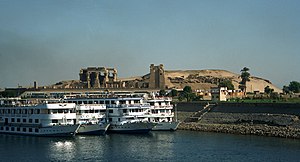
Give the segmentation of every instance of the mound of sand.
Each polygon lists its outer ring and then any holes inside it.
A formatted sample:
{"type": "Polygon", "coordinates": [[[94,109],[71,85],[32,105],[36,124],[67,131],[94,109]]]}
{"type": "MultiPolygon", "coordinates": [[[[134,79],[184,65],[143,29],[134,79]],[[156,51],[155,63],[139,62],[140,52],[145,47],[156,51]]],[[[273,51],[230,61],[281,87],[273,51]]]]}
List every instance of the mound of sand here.
{"type": "MultiPolygon", "coordinates": [[[[191,86],[195,90],[210,90],[211,87],[216,87],[221,81],[226,80],[231,80],[235,88],[235,89],[239,89],[239,84],[241,81],[240,75],[229,71],[223,70],[165,70],[165,84],[167,88],[171,88],[182,89],[186,86],[191,86]]],[[[264,87],[268,86],[276,92],[282,92],[282,90],[274,85],[268,80],[261,78],[256,77],[251,75],[250,80],[246,85],[247,87],[247,92],[251,92],[255,91],[264,92],[264,87]]],[[[139,76],[124,78],[119,78],[119,80],[125,82],[129,85],[145,85],[149,84],[149,79],[150,75],[148,74],[143,76],[139,76]]],[[[83,88],[87,86],[78,80],[71,80],[69,81],[63,81],[59,82],[49,87],[53,88],[83,88]]],[[[134,87],[137,88],[147,88],[145,87],[134,87]]]]}
{"type": "MultiPolygon", "coordinates": [[[[240,75],[229,71],[223,70],[187,70],[185,71],[180,70],[176,71],[165,71],[165,78],[166,86],[176,88],[182,88],[187,85],[191,86],[194,89],[204,90],[208,90],[211,88],[209,87],[217,86],[219,82],[226,79],[231,80],[236,89],[238,89],[239,85],[241,81],[240,75]]],[[[274,89],[275,92],[282,92],[282,90],[274,85],[268,80],[262,78],[254,77],[256,76],[251,76],[249,82],[247,82],[247,92],[251,92],[255,91],[264,92],[264,87],[268,86],[273,89],[274,89]]]]}

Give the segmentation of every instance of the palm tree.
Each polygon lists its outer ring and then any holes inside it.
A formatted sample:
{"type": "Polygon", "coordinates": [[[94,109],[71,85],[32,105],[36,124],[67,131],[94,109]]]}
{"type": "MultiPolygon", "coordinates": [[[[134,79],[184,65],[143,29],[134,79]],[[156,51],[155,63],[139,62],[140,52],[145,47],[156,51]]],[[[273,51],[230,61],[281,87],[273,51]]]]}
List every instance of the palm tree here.
{"type": "Polygon", "coordinates": [[[241,75],[242,81],[240,83],[239,88],[244,92],[246,92],[246,82],[249,81],[250,81],[250,73],[248,72],[250,69],[246,67],[245,67],[240,71],[242,72],[241,75]]]}

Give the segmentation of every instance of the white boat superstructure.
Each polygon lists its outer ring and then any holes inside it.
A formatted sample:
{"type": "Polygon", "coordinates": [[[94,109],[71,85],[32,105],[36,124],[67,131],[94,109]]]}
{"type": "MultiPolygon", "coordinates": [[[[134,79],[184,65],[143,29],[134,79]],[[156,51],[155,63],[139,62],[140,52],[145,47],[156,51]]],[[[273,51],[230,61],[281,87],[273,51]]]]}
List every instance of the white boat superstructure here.
{"type": "Polygon", "coordinates": [[[154,123],[148,122],[146,116],[149,112],[150,105],[146,103],[143,103],[143,99],[141,98],[118,98],[115,100],[115,104],[111,105],[108,106],[108,120],[111,125],[109,131],[113,132],[126,133],[148,133],[155,125],[154,123]]]}
{"type": "Polygon", "coordinates": [[[108,130],[109,132],[128,133],[144,133],[149,132],[153,128],[154,124],[149,122],[145,116],[145,114],[149,112],[150,105],[146,103],[143,103],[143,98],[139,97],[104,97],[98,98],[94,96],[90,98],[89,97],[83,98],[74,98],[64,99],[68,102],[79,104],[106,104],[106,120],[110,125],[108,130]]]}
{"type": "Polygon", "coordinates": [[[57,101],[33,101],[18,99],[0,99],[0,133],[17,134],[29,135],[44,136],[74,136],[80,124],[76,124],[76,117],[75,104],[69,103],[61,103],[57,101]]]}
{"type": "Polygon", "coordinates": [[[179,124],[180,123],[176,120],[178,119],[174,119],[174,114],[173,105],[171,104],[172,98],[168,97],[154,97],[150,99],[147,99],[147,103],[151,104],[150,105],[150,111],[149,115],[147,115],[149,123],[150,122],[157,123],[157,125],[152,129],[155,130],[176,130],[179,124]]]}
{"type": "Polygon", "coordinates": [[[95,135],[100,135],[105,134],[109,126],[109,123],[105,122],[100,122],[104,119],[106,119],[106,105],[104,104],[78,104],[76,105],[77,123],[81,124],[80,125],[80,127],[77,132],[78,134],[95,135]]]}

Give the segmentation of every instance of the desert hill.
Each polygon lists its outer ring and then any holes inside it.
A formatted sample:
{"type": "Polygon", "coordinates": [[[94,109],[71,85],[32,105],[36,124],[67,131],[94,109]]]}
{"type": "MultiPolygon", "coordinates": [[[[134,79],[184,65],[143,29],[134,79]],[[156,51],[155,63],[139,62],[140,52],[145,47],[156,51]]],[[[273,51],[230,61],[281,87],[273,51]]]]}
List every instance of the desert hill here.
{"type": "MultiPolygon", "coordinates": [[[[187,85],[191,86],[194,89],[206,90],[210,89],[210,87],[219,85],[218,84],[218,83],[226,79],[231,80],[236,89],[238,89],[239,83],[241,80],[240,75],[229,71],[223,70],[187,70],[185,71],[180,70],[176,71],[165,71],[166,86],[171,87],[182,88],[187,85]]],[[[273,89],[274,89],[275,92],[281,92],[282,90],[274,85],[268,80],[261,78],[253,76],[251,76],[249,82],[247,82],[247,92],[249,92],[258,91],[263,92],[265,87],[268,86],[273,89]]]]}
{"type": "MultiPolygon", "coordinates": [[[[210,88],[218,85],[221,81],[226,80],[231,80],[235,88],[238,89],[239,83],[241,80],[240,75],[229,71],[223,70],[164,70],[165,80],[165,86],[169,89],[174,88],[179,89],[183,89],[186,85],[191,86],[195,90],[210,90],[210,88]]],[[[264,87],[268,86],[276,92],[282,92],[282,90],[274,85],[268,80],[254,76],[250,76],[250,80],[247,84],[247,92],[251,92],[255,91],[264,92],[264,87]]],[[[150,74],[147,74],[143,76],[139,76],[124,78],[118,78],[118,80],[122,81],[127,88],[146,88],[149,83],[150,74]]],[[[68,81],[62,81],[48,87],[53,88],[84,88],[85,84],[80,82],[79,80],[72,80],[68,81]]]]}

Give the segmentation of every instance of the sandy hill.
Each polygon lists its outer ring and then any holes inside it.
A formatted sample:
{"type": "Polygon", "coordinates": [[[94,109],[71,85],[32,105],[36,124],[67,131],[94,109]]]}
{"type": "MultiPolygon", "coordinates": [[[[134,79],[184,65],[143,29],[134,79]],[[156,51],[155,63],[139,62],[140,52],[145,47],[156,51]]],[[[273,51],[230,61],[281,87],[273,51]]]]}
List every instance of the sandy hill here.
{"type": "MultiPolygon", "coordinates": [[[[211,88],[209,87],[216,86],[217,86],[220,81],[227,79],[231,80],[236,89],[238,89],[239,83],[241,80],[240,75],[229,71],[223,70],[189,70],[181,71],[183,70],[174,71],[168,70],[170,71],[165,71],[165,78],[167,87],[182,88],[187,85],[191,86],[194,89],[207,90],[211,88]]],[[[247,91],[249,92],[258,91],[263,92],[266,86],[270,86],[270,88],[273,88],[275,92],[281,92],[282,90],[274,85],[268,80],[262,78],[254,77],[256,76],[251,76],[249,82],[247,82],[247,91]]]]}
{"type": "MultiPolygon", "coordinates": [[[[231,80],[236,89],[238,89],[241,79],[239,74],[233,73],[229,71],[223,70],[165,70],[165,81],[166,87],[170,88],[183,89],[186,85],[191,86],[195,90],[210,90],[210,88],[218,85],[221,81],[226,80],[231,80]]],[[[274,85],[268,80],[261,78],[256,77],[251,75],[249,83],[247,81],[247,92],[251,92],[256,91],[264,92],[264,87],[269,86],[276,92],[282,92],[282,90],[274,85]]],[[[148,85],[150,76],[151,75],[147,74],[143,76],[139,76],[124,78],[118,78],[127,84],[131,88],[148,88],[143,85],[148,85]]],[[[82,83],[78,80],[72,80],[68,81],[62,81],[48,87],[55,88],[84,88],[85,84],[82,83]]]]}

